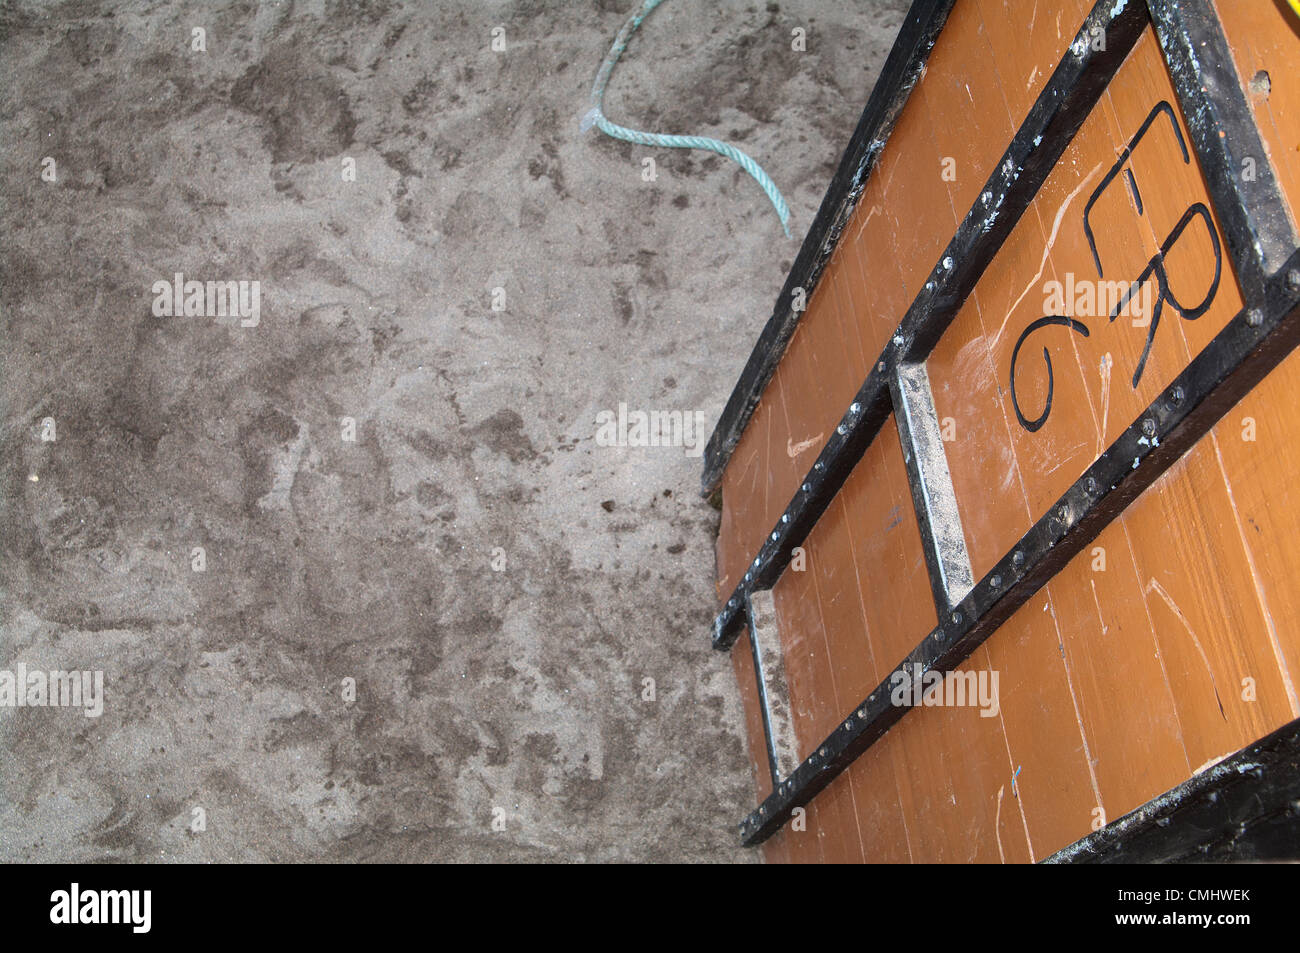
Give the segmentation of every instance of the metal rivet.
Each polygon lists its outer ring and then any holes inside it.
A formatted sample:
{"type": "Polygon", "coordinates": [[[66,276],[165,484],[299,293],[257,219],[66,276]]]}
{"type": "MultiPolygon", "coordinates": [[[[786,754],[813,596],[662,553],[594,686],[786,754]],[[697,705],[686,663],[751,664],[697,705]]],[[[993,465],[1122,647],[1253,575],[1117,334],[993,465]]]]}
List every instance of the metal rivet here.
{"type": "Polygon", "coordinates": [[[1170,395],[1172,403],[1176,406],[1181,404],[1185,398],[1185,390],[1180,386],[1175,386],[1172,390],[1170,395]]]}
{"type": "Polygon", "coordinates": [[[886,366],[884,361],[879,361],[877,367],[877,371],[883,373],[886,366]]]}
{"type": "Polygon", "coordinates": [[[850,405],[849,412],[852,414],[858,414],[862,408],[858,402],[854,402],[850,405]]]}
{"type": "Polygon", "coordinates": [[[1257,308],[1252,308],[1247,314],[1246,319],[1249,326],[1253,327],[1257,327],[1262,324],[1263,314],[1261,310],[1257,308]]]}
{"type": "Polygon", "coordinates": [[[1023,568],[1025,558],[1022,552],[1018,551],[1013,554],[1012,560],[1013,566],[1017,569],[1023,568]]]}
{"type": "Polygon", "coordinates": [[[849,717],[844,724],[844,730],[848,731],[852,729],[853,723],[853,718],[849,717]]]}
{"type": "Polygon", "coordinates": [[[962,613],[958,611],[954,611],[951,616],[952,623],[956,625],[960,625],[963,618],[962,613]]]}
{"type": "Polygon", "coordinates": [[[1155,436],[1157,430],[1155,421],[1149,417],[1143,420],[1142,428],[1144,433],[1147,437],[1151,437],[1155,436]]]}
{"type": "Polygon", "coordinates": [[[990,578],[990,584],[993,589],[997,589],[1001,587],[1002,583],[1002,576],[995,574],[990,578]]]}
{"type": "Polygon", "coordinates": [[[1092,494],[1096,492],[1097,488],[1097,484],[1095,478],[1092,477],[1088,477],[1085,482],[1085,489],[1087,493],[1092,494]]]}
{"type": "Polygon", "coordinates": [[[814,470],[819,472],[824,470],[824,464],[821,460],[814,463],[814,470]]]}
{"type": "Polygon", "coordinates": [[[860,708],[857,714],[860,719],[865,719],[867,714],[867,710],[865,707],[861,709],[860,708]]]}
{"type": "Polygon", "coordinates": [[[1056,515],[1059,521],[1064,522],[1068,522],[1069,518],[1069,511],[1066,506],[1062,506],[1058,510],[1056,515]]]}
{"type": "Polygon", "coordinates": [[[1287,275],[1287,285],[1292,291],[1300,290],[1300,269],[1291,269],[1287,275]]]}
{"type": "Polygon", "coordinates": [[[827,749],[824,747],[819,750],[819,755],[824,759],[827,755],[827,749]]]}
{"type": "Polygon", "coordinates": [[[801,488],[803,492],[810,492],[811,488],[810,483],[804,483],[801,488]]]}
{"type": "Polygon", "coordinates": [[[789,514],[783,514],[781,518],[781,523],[789,523],[789,514]]]}
{"type": "Polygon", "coordinates": [[[847,433],[847,428],[844,424],[840,424],[836,431],[838,435],[843,436],[847,433]]]}

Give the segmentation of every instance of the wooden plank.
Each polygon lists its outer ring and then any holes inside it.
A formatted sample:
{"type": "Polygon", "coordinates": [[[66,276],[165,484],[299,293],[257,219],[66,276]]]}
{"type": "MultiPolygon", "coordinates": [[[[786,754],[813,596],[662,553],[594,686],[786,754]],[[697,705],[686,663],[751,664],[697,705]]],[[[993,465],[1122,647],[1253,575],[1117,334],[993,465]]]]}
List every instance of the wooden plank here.
{"type": "Polygon", "coordinates": [[[843,273],[853,304],[852,315],[857,325],[864,353],[869,361],[874,360],[884,349],[911,302],[907,299],[896,263],[890,235],[880,214],[887,200],[883,191],[883,180],[876,174],[869,181],[840,242],[847,262],[843,273]]]}
{"type": "MultiPolygon", "coordinates": [[[[924,115],[915,107],[918,95],[928,83],[924,78],[914,91],[913,98],[896,125],[894,135],[900,137],[900,149],[885,149],[875,173],[881,178],[884,203],[872,226],[886,228],[895,263],[901,277],[905,300],[910,303],[922,289],[958,225],[944,189],[936,187],[942,168],[942,160],[930,134],[931,124],[945,122],[945,115],[924,115]]],[[[951,55],[950,48],[937,46],[930,59],[930,68],[941,70],[951,55]]],[[[968,119],[967,126],[973,136],[981,134],[977,122],[972,129],[968,119]]]]}
{"type": "Polygon", "coordinates": [[[1211,437],[1201,441],[1126,510],[1124,520],[1129,529],[1136,564],[1177,708],[1190,764],[1197,769],[1240,748],[1294,717],[1260,608],[1211,437]],[[1244,700],[1242,679],[1254,678],[1256,701],[1244,700]]]}
{"type": "MultiPolygon", "coordinates": [[[[915,707],[889,732],[907,753],[906,770],[899,779],[909,787],[907,822],[911,836],[913,861],[920,863],[979,863],[1028,862],[1030,857],[1023,816],[1010,790],[1011,770],[1000,721],[996,715],[982,717],[977,706],[915,707]]],[[[987,654],[982,650],[960,667],[960,672],[989,673],[987,654]]]]}
{"type": "Polygon", "coordinates": [[[1099,798],[1087,744],[1080,725],[1049,593],[1045,589],[1029,600],[986,642],[990,667],[999,672],[1001,719],[1013,774],[1019,769],[1015,794],[1025,815],[1032,858],[1038,859],[1088,833],[1099,798]]]}
{"type": "Polygon", "coordinates": [[[961,2],[954,6],[944,30],[961,35],[965,57],[941,57],[928,64],[924,82],[913,91],[914,108],[920,116],[958,113],[962,121],[931,122],[928,130],[941,163],[935,170],[919,169],[912,172],[928,183],[934,183],[948,193],[949,204],[958,220],[965,216],[1002,157],[1015,132],[1009,113],[1002,106],[1004,97],[996,69],[971,69],[971,62],[988,63],[993,59],[986,22],[977,3],[961,2]],[[978,116],[978,134],[972,134],[970,116],[978,116]]]}
{"type": "Polygon", "coordinates": [[[1300,708],[1296,690],[1300,677],[1300,573],[1300,488],[1295,476],[1300,472],[1300,418],[1290,409],[1300,406],[1300,353],[1293,353],[1212,430],[1217,459],[1224,476],[1237,530],[1243,541],[1246,562],[1293,713],[1300,708]]]}
{"type": "Polygon", "coordinates": [[[896,426],[890,417],[840,491],[853,527],[854,561],[877,672],[892,670],[935,625],[937,618],[925,567],[920,535],[913,509],[896,426]]]}
{"type": "MultiPolygon", "coordinates": [[[[786,573],[804,572],[812,578],[818,601],[821,628],[829,661],[833,720],[814,740],[818,741],[871,689],[874,672],[855,570],[847,511],[841,500],[837,500],[819,522],[805,543],[805,568],[801,570],[794,564],[786,573]]],[[[862,862],[864,856],[851,774],[845,773],[830,787],[844,790],[828,790],[850,814],[839,833],[844,843],[835,845],[834,851],[843,853],[849,862],[862,862]]]]}
{"type": "MultiPolygon", "coordinates": [[[[974,0],[982,15],[983,23],[991,25],[987,35],[992,56],[991,65],[999,77],[1005,103],[1014,126],[1018,128],[1060,61],[1065,51],[1080,29],[1093,4],[1092,0],[1054,0],[1050,3],[1039,0],[974,0]]],[[[975,107],[991,109],[991,105],[975,107]]]]}
{"type": "Polygon", "coordinates": [[[1049,585],[1084,737],[1088,739],[1105,822],[1115,819],[1185,780],[1191,773],[1173,695],[1162,661],[1131,550],[1128,532],[1121,519],[1104,530],[1092,545],[1076,556],[1049,585]]]}

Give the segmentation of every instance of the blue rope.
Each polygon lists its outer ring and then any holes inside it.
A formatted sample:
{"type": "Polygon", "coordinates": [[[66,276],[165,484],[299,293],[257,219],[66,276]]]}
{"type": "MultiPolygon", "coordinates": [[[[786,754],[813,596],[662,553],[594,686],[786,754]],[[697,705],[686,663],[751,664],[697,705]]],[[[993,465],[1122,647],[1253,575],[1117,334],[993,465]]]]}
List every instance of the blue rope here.
{"type": "Polygon", "coordinates": [[[591,96],[592,107],[581,121],[581,128],[584,132],[594,126],[610,137],[641,145],[662,147],[709,150],[730,159],[738,164],[762,187],[778,215],[787,238],[791,236],[788,225],[789,209],[779,190],[759,164],[746,154],[727,143],[707,137],[656,134],[629,128],[610,122],[603,113],[603,96],[615,66],[624,51],[631,36],[645,19],[663,0],[643,0],[642,8],[624,24],[600,69],[593,85],[591,96]]]}

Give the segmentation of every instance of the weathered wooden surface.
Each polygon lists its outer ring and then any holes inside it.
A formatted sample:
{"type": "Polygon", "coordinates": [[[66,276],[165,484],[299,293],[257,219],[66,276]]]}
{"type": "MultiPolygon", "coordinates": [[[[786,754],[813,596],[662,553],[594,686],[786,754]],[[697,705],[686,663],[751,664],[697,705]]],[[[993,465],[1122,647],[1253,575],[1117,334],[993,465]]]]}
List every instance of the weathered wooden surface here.
{"type": "MultiPolygon", "coordinates": [[[[917,707],[807,808],[805,832],[786,828],[764,847],[769,860],[1029,861],[1042,858],[1299,715],[1296,681],[1300,676],[1300,491],[1293,486],[1300,467],[1300,360],[1292,356],[962,666],[999,673],[999,710],[987,718],[975,707],[917,707]]],[[[988,569],[1243,305],[1155,36],[1147,31],[928,360],[936,408],[948,431],[948,461],[976,577],[988,569]],[[1050,314],[1047,283],[1132,282],[1159,258],[1171,296],[1151,333],[1151,307],[1110,319],[1075,298],[1065,314],[1089,329],[1030,325],[1050,314]],[[1050,408],[1045,349],[1052,364],[1050,408]]],[[[723,521],[718,545],[720,593],[728,594],[787,502],[1076,31],[1091,4],[976,0],[957,4],[723,479],[723,521]]],[[[884,428],[806,544],[806,570],[788,570],[774,589],[803,755],[923,637],[936,620],[898,439],[892,421],[884,428]]],[[[1300,178],[1300,39],[1270,4],[1220,4],[1221,14],[1280,182],[1294,207],[1300,178]]],[[[762,794],[768,790],[761,732],[751,733],[762,794]]]]}

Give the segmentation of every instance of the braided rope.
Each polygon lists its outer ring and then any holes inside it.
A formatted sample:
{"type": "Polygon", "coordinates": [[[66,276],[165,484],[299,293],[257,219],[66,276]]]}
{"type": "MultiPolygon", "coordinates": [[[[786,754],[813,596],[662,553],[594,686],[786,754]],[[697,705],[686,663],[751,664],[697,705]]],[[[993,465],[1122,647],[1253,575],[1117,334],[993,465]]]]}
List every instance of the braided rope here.
{"type": "Polygon", "coordinates": [[[594,126],[605,134],[617,139],[645,146],[709,150],[734,161],[756,181],[767,195],[777,213],[786,236],[790,237],[788,207],[780,191],[759,164],[744,152],[725,142],[707,137],[657,134],[633,129],[608,121],[603,112],[603,96],[614,69],[632,35],[644,20],[664,0],[643,0],[642,8],[626,22],[618,34],[596,77],[591,94],[592,107],[582,119],[581,127],[584,132],[594,126]]]}

